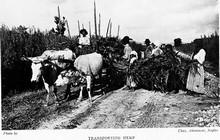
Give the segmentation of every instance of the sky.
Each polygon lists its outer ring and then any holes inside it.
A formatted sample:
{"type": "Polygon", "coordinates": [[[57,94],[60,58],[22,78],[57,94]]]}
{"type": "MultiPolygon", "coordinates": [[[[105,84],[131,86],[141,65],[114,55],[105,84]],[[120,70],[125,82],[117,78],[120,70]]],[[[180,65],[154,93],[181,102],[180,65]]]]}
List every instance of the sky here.
{"type": "MultiPolygon", "coordinates": [[[[112,24],[112,35],[117,35],[117,28],[120,24],[120,37],[127,35],[137,42],[143,42],[148,37],[153,43],[170,43],[176,38],[181,38],[183,42],[190,42],[204,34],[208,35],[219,30],[218,0],[96,0],[97,17],[101,13],[101,34],[105,36],[109,18],[111,18],[112,24]]],[[[49,30],[56,26],[54,22],[54,18],[57,14],[57,6],[59,5],[61,13],[61,16],[65,16],[68,21],[71,35],[78,35],[78,28],[77,21],[79,20],[81,25],[82,23],[87,30],[89,25],[89,20],[91,23],[93,33],[94,31],[94,15],[93,10],[94,0],[0,0],[0,25],[4,24],[10,27],[22,25],[29,27],[33,26],[42,30],[42,31],[49,30]]]]}

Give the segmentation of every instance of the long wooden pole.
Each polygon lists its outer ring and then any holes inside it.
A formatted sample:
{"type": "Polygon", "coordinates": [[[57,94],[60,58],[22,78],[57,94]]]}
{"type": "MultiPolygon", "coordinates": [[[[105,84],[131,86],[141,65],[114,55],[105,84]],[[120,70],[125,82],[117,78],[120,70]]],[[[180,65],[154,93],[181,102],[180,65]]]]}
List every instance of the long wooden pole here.
{"type": "Polygon", "coordinates": [[[69,27],[67,19],[66,22],[68,33],[70,39],[71,37],[69,27]]]}
{"type": "Polygon", "coordinates": [[[78,19],[78,26],[79,36],[80,34],[80,23],[78,19]]]}
{"type": "Polygon", "coordinates": [[[111,37],[112,33],[112,21],[110,24],[109,37],[111,37]]]}
{"type": "Polygon", "coordinates": [[[94,19],[95,31],[95,35],[97,39],[97,27],[96,14],[96,4],[94,0],[94,19]]]}
{"type": "Polygon", "coordinates": [[[91,23],[89,21],[89,34],[91,40],[91,23]]]}
{"type": "Polygon", "coordinates": [[[108,37],[108,33],[111,20],[111,18],[110,18],[107,26],[106,37],[107,38],[108,37]]]}
{"type": "Polygon", "coordinates": [[[119,38],[120,25],[118,25],[118,27],[117,38],[119,38]]]}
{"type": "Polygon", "coordinates": [[[58,17],[60,20],[60,10],[58,5],[58,17]]]}
{"type": "Polygon", "coordinates": [[[101,35],[101,16],[99,12],[99,22],[98,26],[99,38],[101,35]]]}

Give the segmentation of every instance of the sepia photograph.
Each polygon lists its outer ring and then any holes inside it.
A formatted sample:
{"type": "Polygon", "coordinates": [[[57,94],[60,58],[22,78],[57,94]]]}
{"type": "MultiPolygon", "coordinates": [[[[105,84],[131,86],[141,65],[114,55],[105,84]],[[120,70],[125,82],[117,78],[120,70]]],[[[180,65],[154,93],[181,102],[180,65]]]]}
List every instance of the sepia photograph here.
{"type": "Polygon", "coordinates": [[[180,135],[188,133],[192,138],[197,134],[205,135],[206,139],[219,134],[220,123],[219,44],[219,0],[0,0],[0,28],[1,72],[1,135],[5,138],[19,137],[19,134],[30,132],[32,136],[54,134],[56,139],[60,139],[64,135],[76,136],[71,139],[100,140],[139,140],[152,139],[149,134],[160,137],[168,135],[167,139],[171,139],[169,130],[180,135]],[[166,134],[158,135],[160,131],[166,134]]]}

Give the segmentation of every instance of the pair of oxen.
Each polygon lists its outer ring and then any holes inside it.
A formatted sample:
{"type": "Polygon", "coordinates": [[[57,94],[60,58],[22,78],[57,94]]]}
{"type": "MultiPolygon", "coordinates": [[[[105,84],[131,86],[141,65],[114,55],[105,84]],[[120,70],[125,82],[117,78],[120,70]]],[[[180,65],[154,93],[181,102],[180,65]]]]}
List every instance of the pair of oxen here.
{"type": "MultiPolygon", "coordinates": [[[[92,103],[91,94],[91,86],[92,80],[95,76],[100,74],[103,64],[103,59],[101,54],[95,52],[90,54],[82,55],[76,58],[76,55],[70,49],[66,48],[67,49],[57,51],[55,50],[45,50],[41,56],[33,57],[23,57],[22,60],[29,61],[33,62],[31,63],[32,75],[31,82],[38,82],[41,77],[43,80],[44,86],[47,92],[46,102],[45,106],[48,106],[49,97],[52,92],[55,96],[55,100],[57,104],[58,103],[57,94],[57,90],[56,90],[58,86],[69,85],[76,85],[76,83],[72,83],[70,82],[74,82],[74,80],[70,80],[76,77],[81,78],[81,82],[83,78],[85,82],[80,88],[80,93],[77,102],[80,102],[82,98],[83,88],[86,82],[86,86],[89,98],[90,104],[92,103]]],[[[66,98],[68,98],[69,93],[66,93],[66,98]]]]}

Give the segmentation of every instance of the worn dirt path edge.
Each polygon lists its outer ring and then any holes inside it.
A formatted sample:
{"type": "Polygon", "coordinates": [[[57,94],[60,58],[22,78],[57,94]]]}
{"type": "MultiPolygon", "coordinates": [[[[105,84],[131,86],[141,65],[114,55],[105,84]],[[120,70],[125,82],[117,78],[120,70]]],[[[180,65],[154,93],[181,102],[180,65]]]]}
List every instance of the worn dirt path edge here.
{"type": "MultiPolygon", "coordinates": [[[[52,129],[81,128],[85,129],[104,128],[147,128],[186,127],[191,127],[198,126],[198,124],[194,122],[195,117],[195,112],[203,109],[207,109],[212,103],[216,103],[216,101],[207,99],[206,97],[200,96],[196,97],[188,95],[186,95],[186,92],[181,91],[177,94],[168,94],[140,89],[133,92],[126,90],[120,89],[109,93],[103,96],[97,96],[93,97],[94,102],[92,106],[90,106],[87,100],[82,101],[76,108],[59,116],[54,117],[43,122],[40,125],[37,129],[52,129]]],[[[74,102],[69,105],[75,106],[74,102]]]]}

